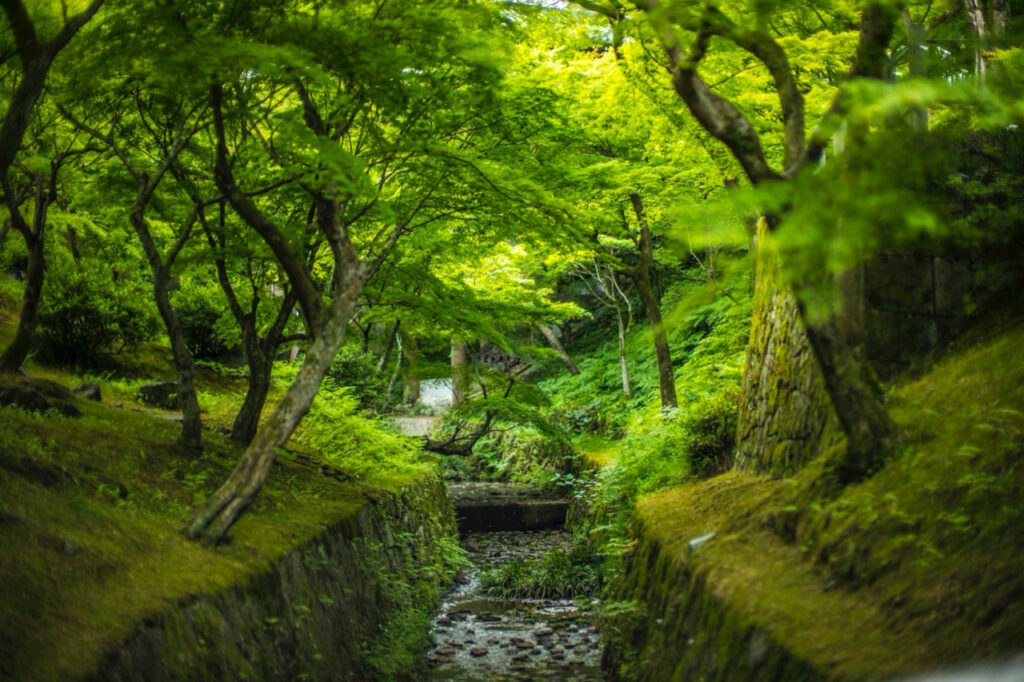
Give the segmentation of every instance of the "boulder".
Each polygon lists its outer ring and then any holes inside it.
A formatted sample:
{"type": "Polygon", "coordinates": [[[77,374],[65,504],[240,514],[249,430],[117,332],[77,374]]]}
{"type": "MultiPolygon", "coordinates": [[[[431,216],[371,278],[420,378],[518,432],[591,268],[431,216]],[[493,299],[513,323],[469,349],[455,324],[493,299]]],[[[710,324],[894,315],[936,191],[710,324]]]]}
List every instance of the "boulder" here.
{"type": "Polygon", "coordinates": [[[82,398],[88,400],[99,402],[102,400],[100,387],[94,382],[87,382],[73,388],[72,387],[72,392],[82,398]]]}
{"type": "Polygon", "coordinates": [[[145,384],[140,387],[137,396],[140,401],[146,404],[168,409],[176,409],[178,406],[177,396],[178,392],[178,386],[177,382],[171,382],[153,382],[145,384]]]}
{"type": "Polygon", "coordinates": [[[81,416],[81,412],[73,403],[73,394],[64,386],[56,382],[44,379],[22,377],[8,383],[0,385],[0,406],[13,406],[33,412],[41,412],[54,411],[65,416],[72,417],[81,416]]]}

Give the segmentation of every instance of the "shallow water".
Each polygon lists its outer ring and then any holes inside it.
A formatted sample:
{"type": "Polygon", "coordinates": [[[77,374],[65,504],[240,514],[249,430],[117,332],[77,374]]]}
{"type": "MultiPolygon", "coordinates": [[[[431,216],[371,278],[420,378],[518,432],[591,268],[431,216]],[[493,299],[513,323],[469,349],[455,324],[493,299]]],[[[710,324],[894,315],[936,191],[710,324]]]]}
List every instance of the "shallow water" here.
{"type": "Polygon", "coordinates": [[[472,532],[463,535],[462,542],[475,566],[445,599],[434,623],[434,645],[428,654],[430,669],[427,679],[468,681],[487,680],[528,680],[593,681],[605,679],[600,671],[601,641],[593,624],[595,603],[578,604],[568,599],[531,600],[506,600],[489,597],[479,588],[479,569],[498,566],[514,558],[533,558],[557,547],[569,547],[570,534],[563,530],[523,531],[472,532]]]}

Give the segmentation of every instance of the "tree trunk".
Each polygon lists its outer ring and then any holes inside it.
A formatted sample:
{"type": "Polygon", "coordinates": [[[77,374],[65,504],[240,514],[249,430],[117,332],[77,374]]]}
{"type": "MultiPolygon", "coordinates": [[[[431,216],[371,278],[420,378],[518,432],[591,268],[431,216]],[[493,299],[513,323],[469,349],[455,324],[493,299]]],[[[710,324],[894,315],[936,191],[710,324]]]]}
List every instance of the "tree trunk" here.
{"type": "Polygon", "coordinates": [[[211,497],[185,528],[185,534],[192,539],[202,538],[208,543],[215,543],[221,539],[253,500],[267,478],[275,456],[275,449],[284,445],[308,410],[340,346],[365,281],[365,265],[357,261],[346,274],[342,292],[338,291],[327,309],[305,354],[303,362],[293,382],[265,424],[258,432],[229,478],[211,497]]]}
{"type": "Polygon", "coordinates": [[[265,354],[258,351],[250,355],[247,351],[247,360],[249,368],[249,380],[245,397],[233,423],[230,436],[230,440],[240,445],[247,446],[253,439],[257,431],[261,414],[270,388],[273,359],[273,351],[265,354]]]}
{"type": "Polygon", "coordinates": [[[677,407],[677,400],[671,355],[666,332],[661,314],[659,297],[653,286],[651,278],[651,267],[653,260],[652,238],[641,198],[637,193],[629,195],[640,226],[638,245],[639,249],[639,257],[637,265],[629,271],[642,303],[651,328],[658,369],[660,398],[662,411],[668,411],[677,407]]]}
{"type": "Polygon", "coordinates": [[[22,61],[22,75],[8,105],[0,130],[0,176],[5,177],[20,147],[29,118],[43,90],[46,77],[53,60],[75,35],[97,12],[105,0],[95,0],[82,12],[66,21],[61,31],[48,43],[40,44],[32,21],[21,0],[3,0],[0,4],[11,27],[17,51],[22,61]]]}
{"type": "Polygon", "coordinates": [[[28,355],[32,337],[38,321],[38,312],[44,277],[44,228],[31,238],[25,234],[28,257],[24,291],[19,322],[14,338],[0,357],[0,373],[12,373],[18,371],[28,355]]]}
{"type": "Polygon", "coordinates": [[[396,343],[397,349],[396,364],[388,383],[385,402],[390,403],[393,390],[401,371],[403,358],[404,356],[402,338],[400,333],[396,335],[396,343]]]}
{"type": "Polygon", "coordinates": [[[154,271],[154,295],[158,311],[163,321],[170,341],[173,360],[178,376],[178,401],[182,414],[182,431],[179,441],[184,447],[197,451],[202,450],[200,410],[195,387],[195,376],[194,361],[188,349],[180,323],[169,301],[169,288],[170,278],[162,267],[158,271],[154,271]]]}
{"type": "Polygon", "coordinates": [[[388,335],[386,343],[381,355],[377,363],[378,372],[382,372],[387,366],[397,338],[400,326],[400,320],[395,320],[388,335]]]}
{"type": "Polygon", "coordinates": [[[450,356],[452,392],[452,405],[460,405],[466,400],[469,383],[469,365],[468,352],[466,343],[461,337],[452,335],[451,340],[451,349],[450,356]]]}
{"type": "Polygon", "coordinates": [[[802,302],[800,309],[811,348],[820,366],[826,387],[837,416],[848,439],[846,451],[836,467],[840,482],[847,483],[859,480],[869,473],[874,466],[883,459],[893,445],[895,428],[880,399],[880,387],[869,364],[861,357],[862,351],[842,332],[841,325],[833,313],[821,321],[810,319],[802,302]]]}
{"type": "Polygon", "coordinates": [[[414,405],[420,400],[420,382],[419,377],[415,374],[418,370],[418,349],[414,337],[408,336],[405,341],[403,352],[406,367],[403,377],[403,403],[410,405],[414,405]]]}
{"type": "Polygon", "coordinates": [[[965,13],[976,43],[974,48],[976,73],[981,83],[984,83],[987,66],[987,59],[984,52],[987,38],[987,30],[984,12],[980,0],[964,0],[965,13]]]}
{"type": "Polygon", "coordinates": [[[548,342],[558,353],[560,359],[572,375],[579,375],[579,369],[565,350],[558,338],[550,327],[542,322],[538,322],[536,326],[548,342]]]}
{"type": "MultiPolygon", "coordinates": [[[[139,238],[147,257],[153,277],[153,289],[156,305],[168,335],[174,363],[178,376],[178,401],[182,414],[182,431],[179,441],[184,447],[197,451],[202,450],[200,410],[196,394],[194,361],[188,349],[179,320],[170,302],[170,262],[164,263],[150,232],[143,213],[147,195],[144,190],[130,216],[130,221],[139,238]]],[[[147,194],[152,197],[152,190],[147,194]]]]}
{"type": "Polygon", "coordinates": [[[625,333],[625,328],[620,310],[616,308],[616,313],[618,332],[619,364],[620,364],[621,379],[623,392],[626,398],[631,398],[632,394],[626,356],[625,333]]]}

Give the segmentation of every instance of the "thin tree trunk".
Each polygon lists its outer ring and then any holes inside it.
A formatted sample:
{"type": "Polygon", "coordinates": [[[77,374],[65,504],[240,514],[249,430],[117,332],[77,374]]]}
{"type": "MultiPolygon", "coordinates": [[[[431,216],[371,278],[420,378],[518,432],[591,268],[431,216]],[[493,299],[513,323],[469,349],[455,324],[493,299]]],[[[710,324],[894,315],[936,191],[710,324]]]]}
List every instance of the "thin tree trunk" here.
{"type": "Polygon", "coordinates": [[[270,388],[273,359],[272,353],[265,355],[258,351],[251,355],[247,351],[247,361],[249,368],[249,377],[246,394],[233,423],[230,435],[230,440],[240,445],[246,446],[252,441],[258,429],[259,421],[270,388]]]}
{"type": "Polygon", "coordinates": [[[560,359],[572,375],[579,375],[579,369],[565,350],[558,338],[550,327],[542,322],[537,322],[536,326],[548,342],[558,353],[560,359]]]}
{"type": "Polygon", "coordinates": [[[390,402],[394,387],[401,370],[404,355],[402,345],[402,338],[401,334],[396,334],[396,343],[397,349],[396,364],[389,381],[386,396],[386,402],[390,402]]]}
{"type": "Polygon", "coordinates": [[[161,267],[160,272],[154,272],[154,296],[159,314],[164,323],[170,342],[173,360],[178,376],[178,401],[182,414],[182,431],[179,442],[185,447],[197,451],[202,449],[200,411],[195,386],[195,376],[194,361],[188,349],[180,323],[169,299],[169,288],[170,278],[161,267]]]}
{"type": "Polygon", "coordinates": [[[378,371],[382,372],[387,366],[397,338],[400,326],[400,320],[396,320],[392,326],[387,339],[385,346],[377,364],[378,371]]]}
{"type": "Polygon", "coordinates": [[[357,261],[345,275],[344,290],[336,293],[304,356],[303,362],[293,382],[263,427],[258,432],[229,478],[214,494],[190,521],[185,530],[186,535],[193,539],[203,538],[207,543],[215,543],[220,540],[249,505],[262,486],[269,472],[275,456],[275,449],[284,445],[308,410],[341,343],[365,281],[365,266],[357,261]]]}
{"type": "Polygon", "coordinates": [[[45,230],[41,230],[31,238],[25,234],[28,251],[28,260],[19,323],[14,338],[0,357],[0,374],[17,372],[29,354],[31,339],[37,325],[39,308],[44,277],[44,240],[45,230]]]}
{"type": "Polygon", "coordinates": [[[461,337],[452,335],[451,340],[450,362],[451,366],[452,400],[452,405],[460,405],[466,400],[469,383],[469,361],[466,343],[461,337]]]}
{"type": "Polygon", "coordinates": [[[414,337],[407,337],[403,351],[406,365],[406,369],[403,375],[403,403],[410,405],[414,405],[420,400],[420,382],[419,377],[415,375],[418,368],[418,349],[414,337]]]}
{"type": "MultiPolygon", "coordinates": [[[[174,363],[178,377],[178,401],[182,414],[182,431],[179,441],[184,447],[197,451],[202,449],[200,411],[195,386],[195,374],[194,361],[188,349],[179,320],[170,302],[170,268],[173,262],[173,256],[164,261],[153,239],[143,214],[145,204],[152,195],[151,191],[147,194],[140,191],[140,198],[130,216],[130,221],[141,242],[152,272],[154,296],[157,308],[169,338],[174,363]]],[[[191,221],[185,228],[181,240],[185,238],[192,225],[191,221]]]]}
{"type": "Polygon", "coordinates": [[[623,392],[626,398],[631,398],[632,394],[626,356],[625,329],[620,309],[616,308],[616,313],[618,332],[619,364],[620,364],[621,378],[623,392]]]}
{"type": "Polygon", "coordinates": [[[638,263],[629,273],[633,280],[651,328],[658,369],[661,410],[668,411],[677,407],[677,399],[671,355],[667,335],[661,314],[659,298],[651,281],[651,267],[653,260],[652,238],[641,198],[638,194],[632,193],[630,198],[640,226],[640,231],[638,243],[639,251],[638,263]]]}

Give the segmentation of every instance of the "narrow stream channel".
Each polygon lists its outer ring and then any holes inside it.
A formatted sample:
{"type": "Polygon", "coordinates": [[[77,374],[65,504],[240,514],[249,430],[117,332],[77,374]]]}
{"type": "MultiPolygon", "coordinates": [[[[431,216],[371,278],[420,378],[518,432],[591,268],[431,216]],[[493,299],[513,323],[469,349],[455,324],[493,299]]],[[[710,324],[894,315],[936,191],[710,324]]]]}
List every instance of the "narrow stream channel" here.
{"type": "Polygon", "coordinates": [[[570,599],[499,599],[488,596],[480,586],[479,575],[482,569],[496,567],[510,560],[536,558],[557,547],[569,548],[570,533],[561,528],[537,530],[504,530],[463,532],[461,542],[475,566],[446,597],[434,622],[434,645],[428,654],[429,673],[427,679],[468,681],[489,680],[531,680],[592,681],[604,679],[600,669],[601,643],[594,616],[595,602],[577,603],[570,599]]]}

